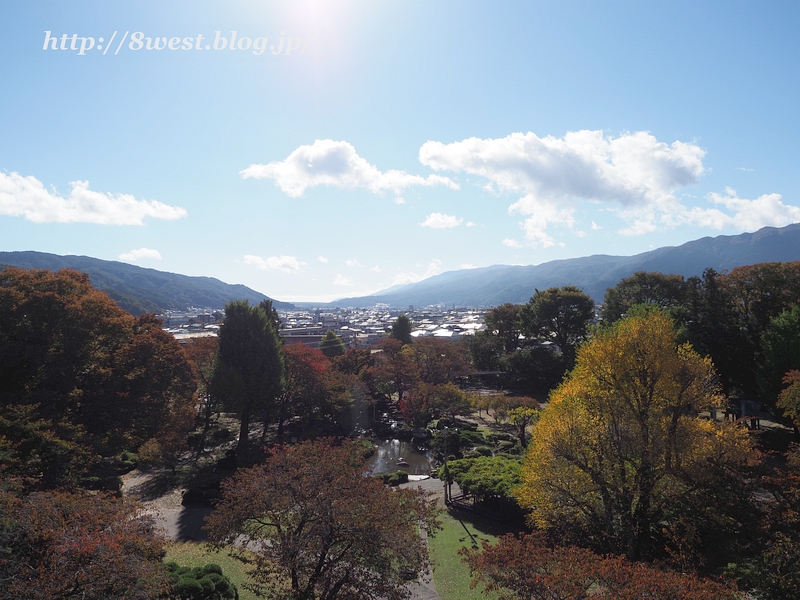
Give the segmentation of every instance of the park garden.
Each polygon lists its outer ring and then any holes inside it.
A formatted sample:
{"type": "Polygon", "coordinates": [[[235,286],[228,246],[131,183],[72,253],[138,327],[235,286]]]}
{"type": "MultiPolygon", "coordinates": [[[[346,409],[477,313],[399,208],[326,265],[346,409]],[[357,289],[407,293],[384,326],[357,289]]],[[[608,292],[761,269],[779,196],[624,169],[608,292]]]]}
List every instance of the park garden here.
{"type": "Polygon", "coordinates": [[[800,413],[800,263],[770,263],[692,278],[640,272],[609,289],[599,314],[591,298],[573,286],[534,291],[528,304],[497,306],[486,314],[487,330],[462,343],[410,337],[411,323],[401,316],[379,347],[348,350],[332,332],[317,348],[281,344],[279,316],[270,303],[230,302],[218,338],[197,339],[180,346],[151,315],[131,317],[79,273],[7,269],[0,274],[0,572],[2,598],[400,598],[434,592],[444,599],[495,595],[510,598],[788,598],[800,595],[800,457],[794,445],[800,413]],[[409,481],[401,463],[377,473],[368,468],[370,458],[387,438],[403,440],[429,459],[431,480],[409,481]]]}

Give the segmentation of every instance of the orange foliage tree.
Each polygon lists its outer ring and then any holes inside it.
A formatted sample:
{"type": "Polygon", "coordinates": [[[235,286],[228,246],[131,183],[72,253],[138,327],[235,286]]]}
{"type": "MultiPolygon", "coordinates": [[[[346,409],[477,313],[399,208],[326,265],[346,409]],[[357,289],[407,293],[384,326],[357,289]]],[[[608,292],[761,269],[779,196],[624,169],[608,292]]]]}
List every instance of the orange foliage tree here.
{"type": "Polygon", "coordinates": [[[161,329],[160,323],[152,314],[136,318],[121,309],[105,294],[92,288],[87,275],[66,269],[56,272],[10,268],[0,273],[0,450],[8,469],[38,480],[45,487],[77,482],[92,456],[110,456],[124,449],[133,450],[162,433],[164,428],[193,406],[196,385],[189,364],[175,339],[161,329]],[[62,467],[76,457],[68,470],[62,467]]]}

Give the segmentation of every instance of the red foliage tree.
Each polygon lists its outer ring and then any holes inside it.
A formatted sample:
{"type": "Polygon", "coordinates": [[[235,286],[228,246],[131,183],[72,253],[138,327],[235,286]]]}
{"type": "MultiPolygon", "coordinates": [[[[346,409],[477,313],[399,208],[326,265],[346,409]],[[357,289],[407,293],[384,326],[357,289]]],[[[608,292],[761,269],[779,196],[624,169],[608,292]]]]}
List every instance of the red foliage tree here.
{"type": "Polygon", "coordinates": [[[573,546],[562,547],[548,545],[543,534],[537,533],[516,537],[507,534],[493,547],[484,541],[482,551],[465,549],[461,551],[464,561],[468,563],[474,576],[473,587],[481,583],[490,591],[499,591],[502,599],[559,600],[595,599],[600,600],[676,600],[734,600],[744,598],[735,589],[717,582],[689,575],[661,569],[642,563],[631,562],[621,557],[597,555],[588,550],[573,546]]]}
{"type": "Polygon", "coordinates": [[[0,599],[25,599],[34,600],[69,599],[100,600],[110,598],[141,600],[159,597],[169,590],[161,561],[163,554],[163,540],[154,533],[151,520],[143,515],[136,503],[104,497],[56,492],[41,492],[18,496],[6,490],[0,490],[0,599]]]}
{"type": "Polygon", "coordinates": [[[426,563],[427,553],[416,527],[436,525],[434,504],[420,491],[406,489],[393,491],[365,473],[361,446],[348,441],[337,447],[329,440],[323,439],[275,450],[263,465],[240,471],[223,484],[223,500],[206,520],[210,538],[218,546],[248,547],[256,550],[253,575],[263,592],[281,590],[285,596],[296,599],[315,598],[320,600],[381,598],[398,599],[408,596],[401,575],[405,569],[418,570],[426,563]]]}

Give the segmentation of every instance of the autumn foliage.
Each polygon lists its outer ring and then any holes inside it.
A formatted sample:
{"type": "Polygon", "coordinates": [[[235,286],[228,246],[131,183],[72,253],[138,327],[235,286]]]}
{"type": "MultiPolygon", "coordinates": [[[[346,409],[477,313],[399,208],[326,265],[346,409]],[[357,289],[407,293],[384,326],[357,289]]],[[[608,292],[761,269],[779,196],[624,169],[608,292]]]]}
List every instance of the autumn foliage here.
{"type": "Polygon", "coordinates": [[[404,571],[418,571],[426,562],[426,550],[420,539],[417,526],[432,526],[435,512],[427,497],[412,489],[392,490],[365,474],[361,447],[349,441],[339,445],[325,439],[273,450],[265,464],[241,471],[223,483],[223,500],[206,521],[210,537],[215,544],[245,546],[257,551],[253,574],[260,590],[296,599],[313,598],[328,600],[335,598],[403,598],[407,594],[402,577],[404,571]]]}
{"type": "Polygon", "coordinates": [[[735,589],[719,582],[661,569],[654,566],[630,561],[618,556],[601,556],[583,548],[548,545],[542,533],[518,536],[505,535],[494,547],[484,542],[482,551],[462,549],[463,560],[468,563],[474,576],[473,587],[482,583],[486,590],[499,592],[502,600],[642,600],[732,600],[744,598],[735,589]]]}
{"type": "Polygon", "coordinates": [[[533,429],[531,447],[523,471],[523,485],[516,491],[519,504],[532,510],[530,520],[538,528],[556,530],[603,551],[625,554],[631,559],[650,559],[668,554],[675,563],[687,568],[697,567],[736,538],[752,519],[745,470],[754,458],[746,431],[697,418],[697,411],[719,402],[719,389],[710,360],[701,357],[687,344],[677,345],[671,320],[660,311],[647,311],[618,322],[579,349],[576,366],[567,380],[551,395],[550,402],[533,429]]]}
{"type": "MultiPolygon", "coordinates": [[[[191,426],[182,416],[193,409],[196,385],[190,367],[175,338],[162,330],[160,322],[152,314],[135,318],[121,309],[105,294],[92,288],[86,275],[68,269],[57,272],[8,268],[0,274],[0,459],[8,472],[35,479],[44,487],[79,483],[95,460],[126,450],[136,450],[144,443],[164,433],[165,424],[191,426]]],[[[185,428],[176,439],[185,439],[185,428]]]]}
{"type": "Polygon", "coordinates": [[[0,491],[0,599],[50,600],[55,598],[97,600],[112,598],[139,600],[154,598],[169,591],[165,574],[161,564],[163,540],[154,534],[151,520],[142,514],[140,507],[132,501],[52,491],[18,495],[6,490],[0,491]]]}

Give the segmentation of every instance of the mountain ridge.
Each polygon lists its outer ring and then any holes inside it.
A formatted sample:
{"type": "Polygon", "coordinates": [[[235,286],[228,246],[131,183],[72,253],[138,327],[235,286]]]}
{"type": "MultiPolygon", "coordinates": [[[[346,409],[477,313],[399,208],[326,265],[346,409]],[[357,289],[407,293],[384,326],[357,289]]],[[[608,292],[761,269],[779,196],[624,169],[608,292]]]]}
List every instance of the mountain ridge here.
{"type": "MultiPolygon", "coordinates": [[[[55,270],[70,268],[88,274],[93,286],[106,293],[124,309],[135,315],[170,310],[183,310],[190,307],[222,309],[227,301],[245,299],[255,304],[271,298],[241,284],[228,284],[215,278],[182,275],[115,261],[109,261],[85,256],[61,255],[32,251],[14,252],[0,252],[0,269],[6,266],[55,270]]],[[[294,308],[294,304],[272,300],[275,307],[285,309],[294,308]]]]}
{"type": "Polygon", "coordinates": [[[382,303],[397,307],[439,304],[463,306],[495,306],[506,302],[525,303],[537,289],[566,285],[577,285],[593,298],[596,303],[602,302],[606,290],[637,271],[656,271],[688,277],[701,274],[707,268],[723,271],[750,264],[800,260],[800,224],[792,224],[781,228],[766,227],[754,232],[735,235],[708,236],[676,246],[663,247],[631,256],[618,256],[602,254],[550,261],[537,265],[518,266],[496,265],[474,269],[449,271],[403,287],[397,291],[383,290],[369,296],[342,299],[329,303],[330,307],[365,306],[382,303]]]}

